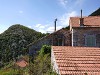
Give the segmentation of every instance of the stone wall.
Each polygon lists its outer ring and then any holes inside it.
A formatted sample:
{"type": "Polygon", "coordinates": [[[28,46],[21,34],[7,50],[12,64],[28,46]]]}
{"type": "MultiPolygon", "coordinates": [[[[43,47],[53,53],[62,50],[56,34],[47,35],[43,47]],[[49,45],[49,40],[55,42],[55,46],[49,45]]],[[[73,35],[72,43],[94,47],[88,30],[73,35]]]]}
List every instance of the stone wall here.
{"type": "Polygon", "coordinates": [[[73,40],[72,38],[73,44],[73,46],[87,46],[86,43],[86,37],[90,35],[92,35],[96,38],[95,39],[96,42],[94,47],[100,47],[100,27],[80,27],[76,28],[73,28],[72,32],[73,34],[72,33],[73,38],[72,36],[73,40]]]}
{"type": "Polygon", "coordinates": [[[65,29],[60,29],[62,30],[59,30],[53,33],[38,40],[34,42],[29,45],[29,53],[31,54],[35,53],[33,54],[37,54],[35,52],[39,50],[40,50],[43,45],[48,45],[61,46],[70,46],[71,44],[71,42],[70,31],[65,29]]]}
{"type": "Polygon", "coordinates": [[[55,73],[60,74],[59,71],[58,67],[54,54],[53,47],[51,50],[51,66],[54,72],[57,72],[55,73]]]}

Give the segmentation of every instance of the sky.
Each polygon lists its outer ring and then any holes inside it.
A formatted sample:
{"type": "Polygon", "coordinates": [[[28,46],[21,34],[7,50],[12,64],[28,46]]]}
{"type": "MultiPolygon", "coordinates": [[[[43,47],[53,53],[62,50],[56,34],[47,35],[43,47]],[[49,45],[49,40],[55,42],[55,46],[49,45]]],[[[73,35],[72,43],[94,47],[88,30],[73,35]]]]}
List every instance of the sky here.
{"type": "Polygon", "coordinates": [[[69,25],[69,17],[80,16],[80,11],[82,8],[83,12],[83,16],[87,16],[100,7],[100,0],[0,0],[0,33],[4,32],[6,30],[11,26],[16,24],[20,24],[28,27],[37,31],[44,33],[52,33],[54,30],[54,21],[57,17],[58,20],[57,21],[57,30],[58,30],[69,25]]]}

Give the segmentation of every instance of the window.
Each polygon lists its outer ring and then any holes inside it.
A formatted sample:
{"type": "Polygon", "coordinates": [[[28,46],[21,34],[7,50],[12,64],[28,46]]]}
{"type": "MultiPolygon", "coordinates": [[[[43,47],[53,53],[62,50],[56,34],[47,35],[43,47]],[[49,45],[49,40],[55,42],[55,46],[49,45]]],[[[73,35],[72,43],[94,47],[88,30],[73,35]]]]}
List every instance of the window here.
{"type": "Polygon", "coordinates": [[[58,45],[58,40],[59,39],[55,38],[53,40],[53,45],[56,46],[58,45]]]}
{"type": "Polygon", "coordinates": [[[62,39],[58,39],[58,46],[62,46],[63,44],[63,43],[62,39]]]}
{"type": "Polygon", "coordinates": [[[62,38],[54,38],[56,39],[52,42],[54,42],[53,45],[56,46],[60,46],[64,45],[63,40],[62,38]]]}
{"type": "Polygon", "coordinates": [[[93,47],[96,46],[96,39],[95,35],[86,35],[85,41],[85,45],[89,47],[93,47]]]}

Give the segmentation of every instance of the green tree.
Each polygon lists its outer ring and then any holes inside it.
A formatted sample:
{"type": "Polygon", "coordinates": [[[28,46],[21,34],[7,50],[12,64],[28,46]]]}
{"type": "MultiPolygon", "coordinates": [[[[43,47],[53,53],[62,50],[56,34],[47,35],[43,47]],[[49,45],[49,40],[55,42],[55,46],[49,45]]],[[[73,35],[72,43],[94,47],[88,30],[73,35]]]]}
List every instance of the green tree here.
{"type": "Polygon", "coordinates": [[[43,45],[40,51],[39,50],[39,55],[42,55],[49,54],[50,57],[51,53],[51,46],[47,45],[43,45]]]}
{"type": "Polygon", "coordinates": [[[43,34],[34,30],[19,24],[15,24],[17,25],[13,25],[7,29],[4,33],[0,34],[0,54],[1,52],[0,57],[2,57],[2,61],[5,63],[8,62],[13,59],[17,59],[15,58],[18,57],[18,56],[28,54],[28,51],[25,49],[27,49],[27,45],[35,41],[44,36],[46,35],[44,34],[43,34]]]}
{"type": "Polygon", "coordinates": [[[30,75],[58,75],[52,71],[51,64],[51,56],[50,58],[51,50],[51,46],[45,45],[43,45],[43,46],[39,52],[39,55],[35,58],[34,63],[31,63],[30,61],[30,75]]]}

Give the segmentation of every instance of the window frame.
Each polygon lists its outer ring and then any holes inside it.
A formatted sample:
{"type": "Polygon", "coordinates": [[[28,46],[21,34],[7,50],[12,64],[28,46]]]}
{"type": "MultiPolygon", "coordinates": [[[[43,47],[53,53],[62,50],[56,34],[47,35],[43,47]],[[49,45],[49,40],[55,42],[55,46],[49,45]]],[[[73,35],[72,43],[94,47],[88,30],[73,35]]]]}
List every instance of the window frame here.
{"type": "Polygon", "coordinates": [[[85,46],[90,47],[95,47],[96,45],[96,35],[94,34],[87,34],[85,37],[85,46]],[[94,41],[94,45],[92,46],[88,46],[87,43],[88,40],[86,39],[89,37],[93,37],[95,42],[94,41]]]}

